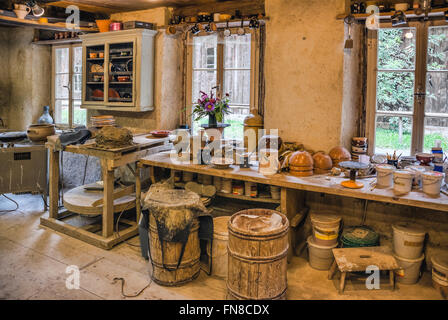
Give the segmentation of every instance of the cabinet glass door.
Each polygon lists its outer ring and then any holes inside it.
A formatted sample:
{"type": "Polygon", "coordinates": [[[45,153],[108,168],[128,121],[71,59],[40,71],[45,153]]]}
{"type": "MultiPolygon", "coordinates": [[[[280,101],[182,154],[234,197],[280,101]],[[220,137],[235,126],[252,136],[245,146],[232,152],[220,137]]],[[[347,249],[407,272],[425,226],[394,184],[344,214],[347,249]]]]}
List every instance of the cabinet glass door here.
{"type": "Polygon", "coordinates": [[[109,43],[109,59],[110,65],[108,97],[108,102],[113,103],[132,103],[134,100],[134,93],[133,89],[134,77],[134,42],[128,42],[124,43],[109,43]]]}
{"type": "Polygon", "coordinates": [[[98,45],[94,46],[86,46],[86,76],[85,101],[104,101],[105,58],[105,54],[104,45],[98,45]]]}

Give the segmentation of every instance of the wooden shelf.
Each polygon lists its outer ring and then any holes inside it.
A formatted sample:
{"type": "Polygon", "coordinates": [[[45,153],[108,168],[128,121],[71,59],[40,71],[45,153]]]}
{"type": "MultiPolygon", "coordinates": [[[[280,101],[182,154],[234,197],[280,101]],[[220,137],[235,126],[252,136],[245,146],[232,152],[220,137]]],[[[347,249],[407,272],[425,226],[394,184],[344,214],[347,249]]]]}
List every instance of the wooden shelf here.
{"type": "MultiPolygon", "coordinates": [[[[448,7],[446,8],[439,8],[433,9],[429,12],[428,16],[431,17],[440,17],[444,16],[444,11],[448,11],[448,7]]],[[[422,18],[426,15],[423,14],[419,15],[415,15],[414,10],[409,10],[405,12],[405,14],[407,18],[422,18]]],[[[383,12],[379,14],[380,20],[386,20],[391,18],[391,17],[395,12],[393,11],[391,12],[383,12]]],[[[364,14],[353,14],[356,20],[364,20],[372,14],[362,13],[364,14]]],[[[347,15],[348,14],[339,14],[336,19],[344,19],[347,15]]]]}
{"type": "Polygon", "coordinates": [[[61,39],[49,40],[45,40],[33,41],[32,44],[39,45],[56,45],[61,44],[80,43],[81,41],[81,39],[77,38],[68,38],[66,39],[61,39]]]}
{"type": "Polygon", "coordinates": [[[0,22],[6,23],[10,25],[23,26],[29,26],[34,27],[38,29],[43,29],[57,31],[72,31],[77,32],[81,31],[92,32],[98,32],[98,29],[95,27],[83,27],[77,28],[72,30],[67,28],[67,24],[63,22],[47,23],[42,23],[37,20],[29,19],[20,19],[16,17],[13,17],[5,15],[0,15],[0,22]]]}
{"type": "Polygon", "coordinates": [[[280,204],[280,199],[276,200],[271,198],[263,198],[259,197],[253,198],[255,197],[250,197],[242,195],[236,195],[231,193],[227,193],[217,192],[217,194],[216,195],[220,197],[233,199],[247,201],[258,202],[267,203],[280,204]]]}

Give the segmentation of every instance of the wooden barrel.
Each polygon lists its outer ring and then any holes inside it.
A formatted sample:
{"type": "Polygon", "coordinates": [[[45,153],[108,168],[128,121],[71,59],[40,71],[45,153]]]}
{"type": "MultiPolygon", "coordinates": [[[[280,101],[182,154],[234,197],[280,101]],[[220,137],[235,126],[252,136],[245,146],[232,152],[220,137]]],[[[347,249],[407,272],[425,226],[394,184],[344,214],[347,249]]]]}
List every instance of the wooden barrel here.
{"type": "Polygon", "coordinates": [[[199,227],[199,223],[196,218],[190,230],[190,232],[181,262],[178,268],[176,269],[181,252],[182,246],[181,242],[163,242],[164,254],[164,261],[165,265],[169,270],[164,267],[162,261],[162,252],[161,243],[159,239],[156,222],[154,217],[150,214],[150,224],[149,228],[150,242],[150,254],[153,270],[152,279],[158,284],[168,286],[175,286],[183,284],[193,280],[199,275],[200,269],[200,249],[198,233],[199,227]]]}
{"type": "Polygon", "coordinates": [[[289,225],[288,219],[282,214],[274,210],[262,209],[251,209],[238,212],[231,217],[228,227],[229,232],[228,255],[228,275],[227,279],[228,299],[268,300],[285,299],[287,286],[287,256],[289,245],[288,237],[289,225]],[[263,223],[258,224],[257,229],[249,224],[244,225],[240,223],[243,218],[247,221],[260,221],[260,217],[267,220],[279,217],[280,223],[276,225],[269,225],[269,221],[263,228],[263,223]]]}

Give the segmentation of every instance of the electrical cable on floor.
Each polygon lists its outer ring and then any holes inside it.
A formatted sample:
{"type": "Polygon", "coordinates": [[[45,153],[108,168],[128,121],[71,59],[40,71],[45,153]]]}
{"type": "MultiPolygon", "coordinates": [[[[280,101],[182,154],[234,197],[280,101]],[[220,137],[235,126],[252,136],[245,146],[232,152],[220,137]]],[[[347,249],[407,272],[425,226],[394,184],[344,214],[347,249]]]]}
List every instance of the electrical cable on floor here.
{"type": "Polygon", "coordinates": [[[16,205],[16,208],[14,209],[4,210],[0,210],[0,213],[5,214],[5,213],[9,213],[15,211],[19,209],[19,204],[14,200],[10,198],[4,194],[0,194],[4,197],[12,202],[16,205]]]}
{"type": "Polygon", "coordinates": [[[130,298],[138,297],[141,293],[150,286],[152,282],[152,277],[151,279],[147,285],[137,293],[134,295],[128,295],[124,293],[124,289],[125,279],[120,277],[117,277],[113,279],[114,283],[117,281],[121,281],[121,293],[123,297],[130,298]]]}
{"type": "MultiPolygon", "coordinates": [[[[130,207],[122,210],[118,217],[115,227],[115,231],[117,238],[120,238],[119,229],[119,222],[122,215],[126,210],[132,208],[130,207]]],[[[124,242],[130,246],[140,248],[142,247],[139,245],[132,244],[125,240],[124,242]]]]}

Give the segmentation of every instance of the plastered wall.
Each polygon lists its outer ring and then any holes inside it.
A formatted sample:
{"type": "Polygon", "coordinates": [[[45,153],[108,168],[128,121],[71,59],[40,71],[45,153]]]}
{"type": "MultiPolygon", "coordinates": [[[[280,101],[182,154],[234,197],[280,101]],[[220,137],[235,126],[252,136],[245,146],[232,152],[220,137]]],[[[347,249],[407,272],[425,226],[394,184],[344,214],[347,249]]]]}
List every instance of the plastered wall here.
{"type": "Polygon", "coordinates": [[[266,128],[278,128],[280,136],[285,140],[303,143],[308,149],[328,151],[338,144],[349,145],[351,136],[356,132],[355,122],[356,102],[352,97],[353,81],[351,75],[344,77],[344,69],[354,69],[353,65],[344,64],[344,60],[349,58],[353,53],[344,53],[344,41],[345,31],[343,22],[336,19],[336,15],[344,12],[345,0],[266,0],[265,4],[266,14],[269,18],[266,29],[266,38],[265,73],[266,78],[265,121],[266,128]]]}
{"type": "Polygon", "coordinates": [[[25,130],[31,123],[36,123],[43,111],[42,106],[50,104],[51,98],[51,51],[49,47],[33,45],[34,29],[25,27],[19,27],[17,28],[0,28],[0,39],[1,51],[0,56],[2,63],[0,70],[1,74],[0,87],[0,94],[2,97],[0,101],[0,117],[5,121],[5,125],[10,129],[17,130],[25,130]]]}

